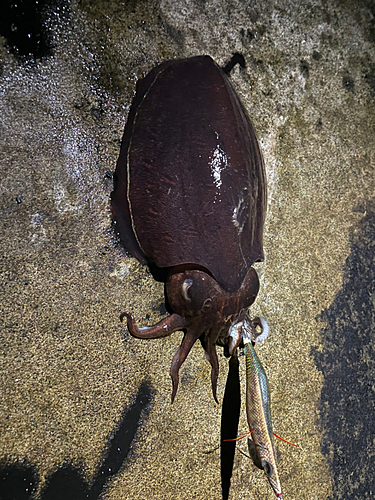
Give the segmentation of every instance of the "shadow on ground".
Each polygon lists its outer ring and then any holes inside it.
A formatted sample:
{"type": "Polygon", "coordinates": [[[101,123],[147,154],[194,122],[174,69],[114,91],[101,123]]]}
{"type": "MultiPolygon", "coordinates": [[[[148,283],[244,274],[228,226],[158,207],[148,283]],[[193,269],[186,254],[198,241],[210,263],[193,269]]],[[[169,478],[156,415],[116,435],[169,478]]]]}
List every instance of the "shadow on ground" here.
{"type": "Polygon", "coordinates": [[[374,498],[375,492],[375,476],[374,472],[375,446],[375,252],[375,206],[373,203],[367,210],[363,218],[353,232],[351,238],[351,252],[346,261],[344,271],[343,287],[329,308],[321,313],[321,318],[328,323],[322,333],[323,353],[315,352],[316,366],[323,372],[324,382],[320,405],[321,423],[323,432],[322,441],[322,451],[328,458],[333,479],[333,498],[337,500],[343,498],[347,500],[374,498]]]}
{"type": "MultiPolygon", "coordinates": [[[[47,483],[40,496],[40,500],[81,500],[85,499],[95,500],[99,498],[110,478],[117,475],[125,466],[130,453],[131,447],[139,427],[149,414],[153,397],[153,390],[145,381],[139,388],[133,403],[130,407],[125,409],[119,426],[113,437],[109,441],[101,465],[98,469],[91,486],[87,483],[80,469],[68,463],[63,464],[47,479],[47,483]]],[[[22,463],[4,464],[0,467],[0,500],[30,500],[35,497],[34,494],[38,487],[39,477],[37,469],[26,462],[22,463]]]]}
{"type": "Polygon", "coordinates": [[[229,369],[222,406],[221,425],[220,453],[221,471],[222,496],[223,500],[227,500],[229,496],[235,453],[236,441],[225,442],[226,439],[233,439],[237,437],[241,405],[241,394],[239,372],[239,362],[236,354],[229,359],[229,369]]]}

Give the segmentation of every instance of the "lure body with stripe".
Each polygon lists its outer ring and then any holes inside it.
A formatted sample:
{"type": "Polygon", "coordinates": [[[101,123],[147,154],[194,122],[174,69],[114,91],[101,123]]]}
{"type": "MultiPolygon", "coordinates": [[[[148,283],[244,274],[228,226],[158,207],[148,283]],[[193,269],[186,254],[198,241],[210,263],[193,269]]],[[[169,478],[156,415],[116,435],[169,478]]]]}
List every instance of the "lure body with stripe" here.
{"type": "Polygon", "coordinates": [[[249,443],[249,449],[251,446],[255,449],[256,455],[254,462],[263,469],[278,499],[281,500],[281,485],[277,469],[272,427],[270,405],[270,396],[267,377],[264,369],[259,359],[251,342],[245,344],[244,352],[246,357],[246,408],[248,424],[251,431],[252,442],[249,443]]]}

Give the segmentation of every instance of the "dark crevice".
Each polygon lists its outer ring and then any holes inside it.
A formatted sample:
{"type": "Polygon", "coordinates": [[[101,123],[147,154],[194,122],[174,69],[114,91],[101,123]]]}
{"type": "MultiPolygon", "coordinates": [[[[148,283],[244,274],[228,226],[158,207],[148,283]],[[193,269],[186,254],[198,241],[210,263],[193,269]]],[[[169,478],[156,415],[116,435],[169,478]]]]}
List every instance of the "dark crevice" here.
{"type": "Polygon", "coordinates": [[[238,53],[234,53],[231,58],[226,65],[222,68],[223,72],[229,75],[235,65],[239,64],[242,69],[246,68],[246,63],[244,58],[242,54],[238,53]]]}
{"type": "Polygon", "coordinates": [[[17,57],[22,60],[33,59],[37,59],[53,55],[53,38],[47,22],[51,23],[55,17],[61,19],[66,18],[69,14],[69,0],[0,0],[0,33],[6,40],[6,44],[11,52],[17,57]]]}

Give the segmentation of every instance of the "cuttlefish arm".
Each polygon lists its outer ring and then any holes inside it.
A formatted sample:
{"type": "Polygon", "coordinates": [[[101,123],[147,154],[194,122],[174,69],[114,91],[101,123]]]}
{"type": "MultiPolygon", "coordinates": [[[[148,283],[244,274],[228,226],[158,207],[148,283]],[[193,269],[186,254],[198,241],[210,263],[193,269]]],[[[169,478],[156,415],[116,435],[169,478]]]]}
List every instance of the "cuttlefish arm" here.
{"type": "MultiPolygon", "coordinates": [[[[172,360],[170,371],[170,375],[172,379],[172,393],[171,400],[173,404],[177,392],[179,381],[179,370],[197,339],[200,337],[200,330],[195,325],[191,325],[191,321],[175,313],[163,319],[154,326],[138,327],[134,318],[129,312],[123,312],[120,317],[121,322],[127,316],[127,327],[132,336],[141,339],[154,339],[166,337],[177,331],[184,330],[184,337],[172,360]]],[[[217,373],[215,370],[215,357],[213,352],[209,352],[209,358],[216,376],[212,382],[214,397],[216,401],[216,385],[217,373]]]]}
{"type": "Polygon", "coordinates": [[[132,336],[141,339],[154,339],[166,337],[179,330],[186,328],[188,324],[188,320],[177,314],[173,314],[163,319],[154,325],[152,326],[138,327],[132,314],[128,312],[123,312],[120,316],[121,323],[126,316],[127,318],[127,327],[132,336]]]}

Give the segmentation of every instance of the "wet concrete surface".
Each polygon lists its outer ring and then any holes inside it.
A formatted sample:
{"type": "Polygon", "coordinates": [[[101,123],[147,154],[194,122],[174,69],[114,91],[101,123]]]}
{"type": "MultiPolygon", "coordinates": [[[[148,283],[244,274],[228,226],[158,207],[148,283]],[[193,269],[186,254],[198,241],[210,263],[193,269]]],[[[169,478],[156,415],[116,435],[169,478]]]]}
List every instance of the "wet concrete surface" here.
{"type": "MultiPolygon", "coordinates": [[[[123,129],[137,80],[165,59],[207,54],[223,66],[235,51],[244,55],[247,69],[234,68],[231,78],[254,123],[265,158],[269,191],[265,238],[266,262],[257,265],[262,287],[252,312],[268,317],[272,335],[257,350],[270,379],[275,433],[300,445],[296,449],[277,442],[284,499],[372,499],[374,492],[374,184],[375,11],[372,2],[294,1],[239,2],[211,1],[60,2],[27,3],[27,16],[19,8],[14,18],[10,1],[7,16],[1,16],[0,78],[1,260],[1,390],[0,421],[1,499],[56,498],[61,484],[69,483],[65,498],[152,499],[221,499],[219,442],[222,408],[212,400],[209,367],[198,344],[181,369],[181,382],[175,403],[170,405],[169,365],[182,334],[155,341],[133,340],[119,321],[119,313],[128,308],[143,322],[155,323],[164,311],[162,286],[154,281],[147,269],[125,255],[111,228],[109,196],[123,129]],[[24,23],[24,18],[36,14],[36,22],[24,23]]],[[[229,499],[274,498],[266,479],[239,450],[247,451],[245,441],[237,445],[229,499]]],[[[223,399],[229,363],[220,352],[219,401],[223,399]]],[[[238,432],[246,431],[245,411],[242,407],[238,432]]],[[[244,363],[240,360],[240,374],[244,391],[244,363]]]]}

